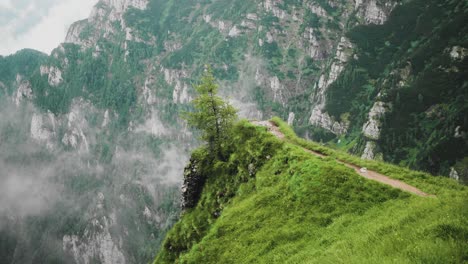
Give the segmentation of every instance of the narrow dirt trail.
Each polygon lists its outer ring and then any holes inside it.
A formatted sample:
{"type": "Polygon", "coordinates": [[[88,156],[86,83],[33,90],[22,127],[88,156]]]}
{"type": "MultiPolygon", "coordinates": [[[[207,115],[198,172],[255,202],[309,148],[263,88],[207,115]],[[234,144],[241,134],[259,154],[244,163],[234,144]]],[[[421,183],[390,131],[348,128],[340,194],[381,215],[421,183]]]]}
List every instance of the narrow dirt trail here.
{"type": "MultiPolygon", "coordinates": [[[[389,177],[374,171],[368,170],[362,170],[362,168],[353,164],[338,160],[335,161],[355,170],[356,173],[363,177],[367,179],[376,181],[399,189],[408,192],[412,193],[419,196],[426,197],[433,197],[435,196],[426,193],[415,187],[398,180],[393,179],[389,177]]],[[[252,121],[254,125],[266,127],[270,133],[274,135],[280,139],[286,141],[285,135],[280,131],[278,127],[269,121],[252,121]]],[[[328,157],[318,152],[300,147],[305,151],[313,155],[323,158],[328,157]]]]}

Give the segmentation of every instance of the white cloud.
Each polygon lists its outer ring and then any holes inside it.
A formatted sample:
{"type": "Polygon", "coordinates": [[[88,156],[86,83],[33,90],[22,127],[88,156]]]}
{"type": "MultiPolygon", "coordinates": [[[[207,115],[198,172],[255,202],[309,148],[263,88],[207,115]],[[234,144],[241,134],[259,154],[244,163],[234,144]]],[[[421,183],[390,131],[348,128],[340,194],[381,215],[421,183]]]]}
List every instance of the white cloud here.
{"type": "Polygon", "coordinates": [[[0,42],[0,55],[8,55],[25,48],[35,49],[50,54],[51,51],[64,41],[69,26],[74,22],[81,19],[87,18],[91,11],[92,7],[99,0],[24,0],[20,1],[6,0],[0,0],[0,35],[2,39],[0,42]]]}

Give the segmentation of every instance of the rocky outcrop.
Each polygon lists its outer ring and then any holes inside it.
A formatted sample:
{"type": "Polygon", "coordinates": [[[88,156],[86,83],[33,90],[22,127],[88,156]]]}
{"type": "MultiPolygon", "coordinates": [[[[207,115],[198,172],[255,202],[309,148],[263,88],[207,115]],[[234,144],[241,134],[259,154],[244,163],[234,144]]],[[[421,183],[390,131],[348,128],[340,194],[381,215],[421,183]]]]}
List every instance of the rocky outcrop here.
{"type": "Polygon", "coordinates": [[[456,168],[451,167],[450,170],[450,172],[449,177],[457,181],[461,180],[460,179],[460,177],[458,173],[455,169],[456,168]]]}
{"type": "Polygon", "coordinates": [[[206,177],[202,174],[200,161],[198,161],[192,158],[189,163],[185,168],[184,173],[184,182],[182,188],[182,209],[186,210],[187,209],[194,208],[197,204],[204,186],[206,179],[206,177]]]}
{"type": "Polygon", "coordinates": [[[271,12],[274,16],[279,18],[280,19],[285,19],[288,17],[288,13],[284,10],[278,7],[278,3],[279,4],[283,1],[279,0],[265,0],[262,4],[264,9],[268,12],[271,12]]]}
{"type": "Polygon", "coordinates": [[[303,34],[303,38],[306,40],[307,44],[304,48],[306,49],[307,53],[311,58],[319,60],[322,60],[326,58],[330,50],[328,45],[322,41],[319,41],[318,37],[317,37],[315,32],[318,31],[311,28],[306,28],[303,34]]]}
{"type": "Polygon", "coordinates": [[[93,260],[99,259],[102,264],[123,264],[127,263],[126,259],[121,249],[122,245],[121,242],[116,242],[110,231],[116,220],[109,217],[103,216],[104,217],[96,218],[92,222],[91,226],[85,229],[83,236],[71,235],[65,235],[62,240],[63,250],[71,255],[76,263],[82,264],[93,263],[93,260]]]}
{"type": "Polygon", "coordinates": [[[374,159],[377,154],[375,151],[377,145],[376,141],[380,140],[381,128],[381,120],[385,115],[388,111],[391,106],[390,105],[380,101],[375,102],[368,115],[368,120],[363,126],[362,130],[363,134],[368,141],[367,141],[365,149],[362,155],[362,159],[374,159]]]}
{"type": "Polygon", "coordinates": [[[312,109],[312,113],[309,119],[310,124],[321,127],[337,135],[341,135],[347,133],[349,124],[345,122],[339,122],[335,120],[327,113],[324,110],[326,102],[326,92],[328,87],[334,82],[335,82],[343,70],[346,64],[350,58],[352,53],[352,45],[348,39],[343,36],[337,46],[336,52],[332,63],[328,75],[322,74],[315,86],[315,95],[313,99],[314,105],[312,109]]]}
{"type": "Polygon", "coordinates": [[[142,10],[146,9],[149,0],[102,0],[94,6],[88,18],[74,23],[70,26],[64,43],[71,43],[82,46],[84,48],[90,48],[95,46],[99,38],[102,37],[107,38],[115,32],[114,22],[119,22],[120,26],[126,33],[127,41],[145,42],[134,33],[133,29],[126,27],[123,17],[124,13],[130,8],[134,8],[142,10]]]}
{"type": "Polygon", "coordinates": [[[255,72],[255,82],[257,86],[264,87],[269,91],[274,102],[277,102],[285,105],[286,103],[285,91],[286,87],[281,81],[278,76],[271,76],[261,67],[257,67],[256,71],[255,72]]]}
{"type": "Polygon", "coordinates": [[[66,118],[67,124],[67,128],[66,132],[61,140],[64,145],[78,150],[85,153],[89,152],[89,143],[84,131],[86,131],[88,127],[88,122],[85,116],[85,111],[92,109],[89,103],[82,99],[78,99],[73,102],[71,109],[66,118]]]}
{"type": "MultiPolygon", "coordinates": [[[[25,99],[29,99],[28,100],[32,99],[33,95],[32,87],[29,81],[27,81],[23,80],[22,76],[18,74],[17,73],[16,80],[16,84],[18,87],[16,94],[13,99],[16,105],[19,106],[21,102],[25,99]]],[[[2,84],[0,87],[1,88],[5,87],[5,91],[7,87],[2,84]]]]}
{"type": "Polygon", "coordinates": [[[161,68],[161,72],[163,72],[166,83],[174,86],[173,95],[173,102],[176,103],[182,103],[180,104],[191,102],[191,98],[188,91],[189,89],[189,85],[182,79],[188,78],[188,72],[183,70],[175,70],[163,68],[161,68]]]}
{"type": "Polygon", "coordinates": [[[454,60],[463,60],[467,55],[468,57],[468,49],[465,48],[460,46],[455,46],[451,48],[450,53],[450,57],[454,60]]]}
{"type": "Polygon", "coordinates": [[[55,139],[55,119],[54,114],[50,113],[46,115],[34,113],[31,120],[30,130],[30,134],[31,138],[40,143],[42,143],[50,149],[54,148],[55,144],[54,145],[55,139]]]}
{"type": "Polygon", "coordinates": [[[48,82],[50,86],[56,87],[60,85],[63,81],[62,72],[58,67],[41,65],[43,66],[40,67],[40,72],[41,76],[46,75],[48,75],[48,82]]]}
{"type": "Polygon", "coordinates": [[[70,26],[68,31],[64,42],[66,43],[70,43],[78,45],[80,45],[84,44],[84,40],[82,39],[80,35],[83,30],[87,25],[87,20],[82,20],[74,23],[70,26]]]}
{"type": "Polygon", "coordinates": [[[364,24],[375,24],[380,25],[384,23],[388,18],[388,16],[395,5],[392,1],[385,1],[385,3],[378,2],[377,0],[355,0],[355,8],[357,11],[357,16],[364,20],[364,24]]]}
{"type": "Polygon", "coordinates": [[[381,127],[380,119],[384,116],[387,111],[388,105],[382,102],[378,101],[377,101],[373,106],[369,113],[368,118],[369,116],[368,121],[364,124],[363,129],[363,134],[368,138],[374,140],[378,140],[380,139],[381,127]]]}
{"type": "Polygon", "coordinates": [[[287,121],[289,126],[293,126],[294,124],[295,118],[295,114],[294,112],[290,112],[288,117],[288,121],[287,121]]]}
{"type": "Polygon", "coordinates": [[[365,149],[361,157],[363,159],[372,160],[376,157],[375,156],[376,143],[372,141],[368,141],[366,144],[365,149]]]}

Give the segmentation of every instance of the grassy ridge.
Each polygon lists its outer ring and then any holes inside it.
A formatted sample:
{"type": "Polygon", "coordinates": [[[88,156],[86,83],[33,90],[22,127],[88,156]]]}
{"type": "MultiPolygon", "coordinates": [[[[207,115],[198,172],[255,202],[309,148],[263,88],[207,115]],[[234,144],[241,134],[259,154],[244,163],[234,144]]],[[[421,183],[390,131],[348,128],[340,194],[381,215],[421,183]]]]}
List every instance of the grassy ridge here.
{"type": "Polygon", "coordinates": [[[285,135],[286,139],[291,143],[326,155],[333,159],[341,160],[342,161],[371,169],[395,179],[401,180],[411,185],[415,186],[428,193],[438,195],[442,195],[448,190],[462,190],[466,188],[452,180],[445,177],[435,177],[427,173],[418,171],[410,170],[410,169],[379,161],[369,160],[365,160],[341,151],[325,147],[316,142],[306,140],[297,136],[291,127],[290,127],[281,119],[275,116],[271,121],[279,127],[281,132],[285,135]]]}
{"type": "MultiPolygon", "coordinates": [[[[241,143],[234,151],[229,162],[222,164],[216,161],[212,164],[207,163],[203,169],[208,178],[202,197],[196,208],[185,213],[168,235],[155,263],[461,263],[468,260],[468,249],[464,246],[468,240],[468,226],[467,189],[443,178],[430,177],[425,174],[389,165],[364,161],[297,138],[293,132],[281,122],[275,119],[292,143],[283,143],[273,137],[262,128],[256,128],[247,123],[242,123],[236,127],[236,143],[241,143]],[[382,172],[392,172],[389,176],[410,181],[419,187],[437,194],[438,198],[424,198],[412,195],[360,177],[352,170],[336,162],[335,157],[372,168],[382,172]],[[300,149],[296,144],[328,154],[331,158],[321,159],[313,156],[300,149]],[[258,166],[254,177],[244,177],[245,173],[242,168],[247,168],[252,160],[258,166]],[[212,213],[221,208],[221,217],[214,217],[212,213]],[[234,163],[240,170],[233,169],[234,163]]],[[[197,151],[194,155],[199,159],[203,159],[203,151],[197,151]]]]}

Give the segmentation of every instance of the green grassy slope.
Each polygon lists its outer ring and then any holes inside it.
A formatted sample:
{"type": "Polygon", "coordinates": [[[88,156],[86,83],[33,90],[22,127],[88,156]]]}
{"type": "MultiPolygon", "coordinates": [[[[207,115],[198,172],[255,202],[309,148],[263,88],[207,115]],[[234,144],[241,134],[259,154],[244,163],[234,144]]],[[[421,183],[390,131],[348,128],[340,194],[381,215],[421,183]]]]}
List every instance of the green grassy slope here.
{"type": "Polygon", "coordinates": [[[281,142],[262,129],[246,123],[241,123],[236,128],[236,140],[229,162],[205,161],[203,149],[194,153],[194,160],[203,160],[201,171],[208,179],[198,205],[184,214],[181,219],[168,234],[155,263],[462,263],[468,261],[468,250],[465,246],[468,240],[468,189],[447,179],[432,177],[422,173],[375,162],[365,163],[376,170],[411,183],[427,192],[436,194],[438,198],[424,198],[409,194],[376,182],[365,180],[352,170],[336,162],[334,158],[347,159],[360,163],[359,159],[326,149],[332,157],[321,159],[307,153],[295,144],[300,144],[314,149],[320,146],[300,140],[281,122],[281,127],[290,139],[288,143],[281,142]],[[245,176],[250,163],[257,168],[254,176],[245,176]],[[222,213],[218,218],[216,212],[222,213]]]}

